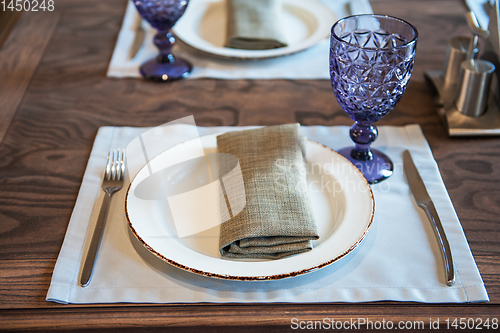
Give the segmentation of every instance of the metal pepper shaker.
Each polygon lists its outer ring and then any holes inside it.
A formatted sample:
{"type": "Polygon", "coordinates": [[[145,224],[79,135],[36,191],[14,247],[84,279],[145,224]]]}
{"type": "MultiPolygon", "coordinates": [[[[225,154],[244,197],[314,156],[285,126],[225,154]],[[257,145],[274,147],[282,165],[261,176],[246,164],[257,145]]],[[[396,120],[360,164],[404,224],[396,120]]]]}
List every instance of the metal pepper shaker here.
{"type": "Polygon", "coordinates": [[[480,60],[474,59],[475,51],[477,47],[478,37],[487,38],[489,35],[489,31],[481,29],[473,13],[469,12],[467,15],[467,20],[470,28],[474,36],[469,46],[466,60],[462,62],[459,77],[455,100],[455,107],[463,114],[469,116],[477,117],[481,115],[486,111],[491,83],[495,67],[491,62],[484,60],[480,60]]]}

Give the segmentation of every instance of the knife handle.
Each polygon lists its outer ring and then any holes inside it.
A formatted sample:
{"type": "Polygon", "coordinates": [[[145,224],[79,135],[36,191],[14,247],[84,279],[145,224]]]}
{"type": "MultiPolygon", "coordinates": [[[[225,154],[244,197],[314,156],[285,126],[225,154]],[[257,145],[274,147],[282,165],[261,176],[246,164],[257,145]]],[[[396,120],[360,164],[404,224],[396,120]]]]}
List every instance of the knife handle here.
{"type": "Polygon", "coordinates": [[[442,253],[445,264],[446,272],[446,284],[450,286],[454,285],[455,281],[455,272],[454,267],[453,260],[450,247],[440,219],[433,202],[429,201],[422,204],[422,209],[423,207],[430,220],[437,237],[442,253]]]}

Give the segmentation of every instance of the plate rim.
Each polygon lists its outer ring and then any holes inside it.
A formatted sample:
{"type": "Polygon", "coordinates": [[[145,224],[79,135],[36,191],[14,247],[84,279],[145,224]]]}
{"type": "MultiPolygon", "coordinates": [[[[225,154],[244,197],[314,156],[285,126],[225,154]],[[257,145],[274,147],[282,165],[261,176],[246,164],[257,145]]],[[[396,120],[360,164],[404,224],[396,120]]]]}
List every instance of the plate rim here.
{"type": "MultiPolygon", "coordinates": [[[[202,53],[222,59],[243,60],[260,60],[271,59],[291,55],[302,52],[325,41],[329,38],[329,32],[326,32],[324,37],[320,38],[309,45],[306,45],[297,49],[286,50],[288,47],[264,50],[254,50],[234,49],[223,47],[213,46],[213,49],[201,48],[196,46],[192,43],[187,42],[185,38],[182,38],[182,32],[180,35],[178,28],[174,25],[172,31],[178,40],[184,44],[202,53]],[[248,54],[243,55],[235,54],[227,54],[224,52],[213,52],[218,50],[234,50],[234,52],[244,52],[248,54]]],[[[332,14],[332,26],[338,18],[335,12],[321,2],[316,0],[308,0],[314,4],[314,6],[321,6],[329,10],[327,11],[332,14]]],[[[302,3],[300,0],[284,0],[284,4],[289,3],[293,4],[302,3]]],[[[225,0],[198,0],[206,3],[215,2],[222,2],[225,0]]],[[[312,11],[308,11],[317,18],[316,12],[312,11]]]]}
{"type": "MultiPolygon", "coordinates": [[[[368,182],[362,173],[353,163],[333,149],[319,142],[306,138],[310,142],[319,145],[337,155],[352,166],[355,171],[359,174],[366,184],[370,197],[371,203],[371,212],[369,221],[363,232],[351,246],[343,252],[335,257],[320,264],[315,265],[311,267],[282,274],[248,276],[213,273],[186,266],[174,260],[168,258],[154,249],[147,243],[139,235],[133,226],[128,211],[128,199],[131,188],[134,181],[139,174],[147,165],[141,168],[130,182],[125,197],[125,214],[129,228],[140,243],[151,253],[163,261],[173,266],[198,275],[227,280],[254,281],[260,281],[279,280],[306,274],[316,271],[333,263],[341,259],[351,252],[363,241],[372,225],[375,211],[375,202],[373,192],[368,182]]],[[[171,147],[166,149],[169,150],[191,140],[187,140],[171,147]]],[[[222,133],[213,133],[206,136],[214,136],[219,135],[222,133]]],[[[153,158],[154,159],[165,152],[166,150],[153,158]]]]}

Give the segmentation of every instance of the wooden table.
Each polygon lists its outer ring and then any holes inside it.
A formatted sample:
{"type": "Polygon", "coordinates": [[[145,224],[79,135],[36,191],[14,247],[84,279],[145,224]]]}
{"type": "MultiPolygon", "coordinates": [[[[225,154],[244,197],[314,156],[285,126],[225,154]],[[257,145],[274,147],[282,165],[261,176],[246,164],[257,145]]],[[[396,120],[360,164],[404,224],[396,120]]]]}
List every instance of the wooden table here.
{"type": "Polygon", "coordinates": [[[169,84],[158,84],[136,79],[107,79],[106,73],[126,4],[126,0],[55,0],[55,12],[23,12],[0,51],[0,330],[10,328],[47,330],[96,328],[125,331],[141,328],[175,328],[178,332],[202,330],[208,332],[254,332],[257,328],[267,331],[282,331],[290,328],[292,318],[307,320],[366,318],[371,320],[424,321],[428,326],[429,318],[482,318],[500,318],[500,138],[449,138],[437,115],[423,76],[424,71],[442,68],[447,42],[453,36],[468,33],[464,17],[465,9],[461,1],[432,0],[402,1],[373,0],[373,11],[400,17],[413,23],[420,32],[414,73],[405,96],[395,110],[382,120],[378,125],[400,125],[419,123],[433,151],[492,302],[481,304],[428,304],[387,302],[371,304],[303,304],[127,305],[97,305],[93,306],[61,305],[45,301],[45,296],[76,198],[97,129],[103,125],[155,126],[189,115],[194,115],[198,125],[267,125],[296,122],[306,125],[351,125],[350,121],[337,103],[328,80],[186,80],[169,84]]]}

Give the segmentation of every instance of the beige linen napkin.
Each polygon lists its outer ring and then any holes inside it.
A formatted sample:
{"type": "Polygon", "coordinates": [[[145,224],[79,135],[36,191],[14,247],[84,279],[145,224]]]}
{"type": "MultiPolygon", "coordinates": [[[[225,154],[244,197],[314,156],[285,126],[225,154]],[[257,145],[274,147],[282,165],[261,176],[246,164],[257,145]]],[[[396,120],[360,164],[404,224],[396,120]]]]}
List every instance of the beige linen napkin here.
{"type": "Polygon", "coordinates": [[[246,206],[238,215],[221,224],[219,245],[222,256],[233,258],[256,258],[275,259],[312,250],[311,240],[318,239],[312,207],[307,191],[307,177],[305,159],[305,139],[299,135],[299,124],[290,124],[243,131],[225,133],[217,137],[218,152],[232,154],[239,158],[245,188],[246,206]]]}
{"type": "Polygon", "coordinates": [[[258,50],[278,48],[287,46],[281,30],[282,22],[280,17],[282,10],[282,5],[280,0],[227,0],[227,40],[225,46],[229,48],[253,50],[258,50]]]}

